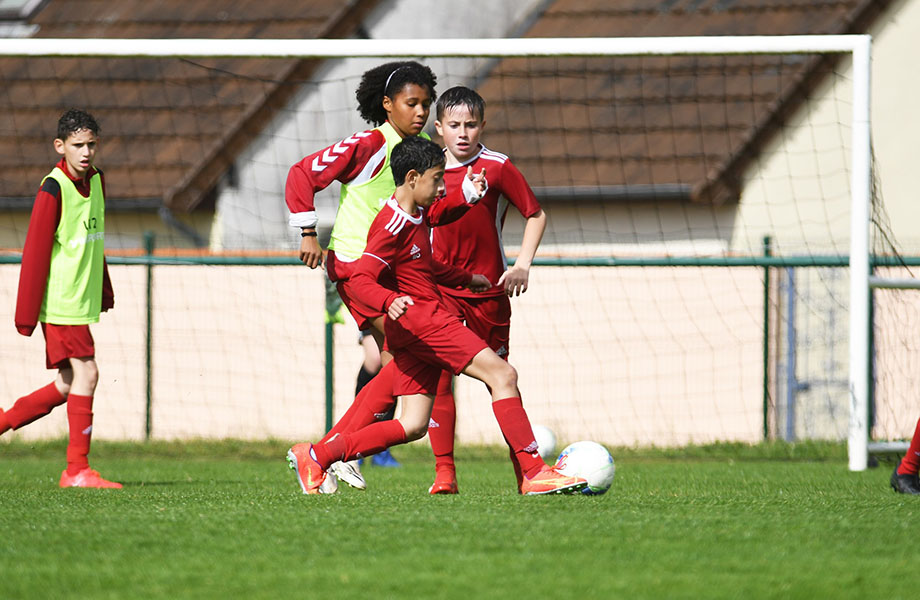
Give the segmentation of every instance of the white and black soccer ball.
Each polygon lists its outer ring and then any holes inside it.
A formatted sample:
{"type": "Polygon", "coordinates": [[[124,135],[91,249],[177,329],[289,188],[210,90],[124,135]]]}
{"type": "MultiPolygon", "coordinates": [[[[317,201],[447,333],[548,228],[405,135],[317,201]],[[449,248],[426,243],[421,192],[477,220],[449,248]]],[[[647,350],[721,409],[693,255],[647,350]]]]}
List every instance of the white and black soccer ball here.
{"type": "Polygon", "coordinates": [[[542,425],[533,425],[532,430],[538,445],[538,451],[542,459],[547,460],[554,456],[557,442],[556,437],[553,431],[547,427],[542,425]]]}
{"type": "Polygon", "coordinates": [[[566,475],[581,477],[587,480],[588,486],[582,489],[582,493],[590,495],[597,495],[605,493],[611,486],[615,475],[615,466],[613,458],[605,447],[593,441],[580,441],[569,445],[559,454],[555,467],[560,472],[566,475]]]}

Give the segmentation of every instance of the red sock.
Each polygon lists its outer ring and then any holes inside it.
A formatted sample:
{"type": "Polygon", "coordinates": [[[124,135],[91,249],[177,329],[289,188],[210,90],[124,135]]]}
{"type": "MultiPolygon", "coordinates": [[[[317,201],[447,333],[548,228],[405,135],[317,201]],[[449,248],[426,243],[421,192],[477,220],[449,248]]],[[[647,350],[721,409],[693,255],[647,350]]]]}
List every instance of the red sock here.
{"type": "Polygon", "coordinates": [[[454,451],[454,446],[456,415],[455,401],[452,390],[453,375],[448,371],[442,371],[438,384],[437,393],[433,405],[428,433],[429,440],[436,460],[436,472],[447,471],[455,474],[454,451]]]}
{"type": "Polygon", "coordinates": [[[917,474],[920,469],[920,420],[918,420],[913,437],[908,450],[902,460],[897,470],[898,474],[917,474]]]}
{"type": "Polygon", "coordinates": [[[522,469],[520,463],[517,458],[515,451],[511,448],[509,443],[509,457],[512,463],[516,479],[517,486],[520,493],[523,482],[523,474],[522,469]]]}
{"type": "Polygon", "coordinates": [[[377,414],[387,412],[395,406],[396,400],[392,393],[395,370],[395,361],[390,361],[382,370],[362,388],[352,405],[327,434],[319,442],[324,443],[331,439],[337,434],[356,431],[376,421],[377,414]]]}
{"type": "Polygon", "coordinates": [[[88,460],[88,455],[90,448],[93,415],[92,410],[93,396],[85,396],[70,394],[67,400],[67,410],[69,429],[69,441],[67,449],[67,473],[72,476],[89,467],[88,460]]]}
{"type": "Polygon", "coordinates": [[[10,428],[18,429],[48,414],[56,407],[64,403],[66,399],[58,390],[53,382],[17,400],[14,406],[0,416],[0,434],[10,428]]]}
{"type": "Polygon", "coordinates": [[[506,441],[517,459],[521,469],[526,477],[531,478],[542,470],[546,466],[537,451],[537,446],[530,422],[519,397],[511,397],[492,402],[493,411],[506,441]]]}
{"type": "MultiPolygon", "coordinates": [[[[390,361],[364,388],[369,390],[364,398],[364,407],[373,418],[373,422],[384,418],[395,408],[396,398],[393,393],[396,369],[395,361],[390,361]]],[[[370,423],[358,424],[357,422],[348,429],[353,432],[370,423]]]]}
{"type": "Polygon", "coordinates": [[[407,441],[405,430],[400,422],[396,419],[373,423],[355,432],[346,432],[325,443],[317,443],[313,447],[317,462],[325,469],[335,461],[346,461],[373,455],[395,445],[401,444],[407,441]]]}

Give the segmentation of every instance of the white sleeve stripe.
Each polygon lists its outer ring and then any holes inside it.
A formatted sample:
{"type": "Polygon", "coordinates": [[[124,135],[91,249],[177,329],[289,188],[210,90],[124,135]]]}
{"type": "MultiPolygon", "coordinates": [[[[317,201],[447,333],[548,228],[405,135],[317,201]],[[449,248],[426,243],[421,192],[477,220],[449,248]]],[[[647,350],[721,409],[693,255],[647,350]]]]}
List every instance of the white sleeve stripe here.
{"type": "Polygon", "coordinates": [[[388,231],[394,236],[398,234],[404,226],[406,222],[405,216],[399,213],[394,211],[394,215],[388,223],[385,228],[388,231]]]}
{"type": "Polygon", "coordinates": [[[484,148],[481,154],[481,158],[499,162],[503,163],[508,160],[508,156],[500,153],[490,150],[484,148]]]}
{"type": "Polygon", "coordinates": [[[389,263],[380,257],[368,252],[364,252],[363,255],[371,257],[378,260],[382,263],[388,268],[390,267],[389,263]]]}

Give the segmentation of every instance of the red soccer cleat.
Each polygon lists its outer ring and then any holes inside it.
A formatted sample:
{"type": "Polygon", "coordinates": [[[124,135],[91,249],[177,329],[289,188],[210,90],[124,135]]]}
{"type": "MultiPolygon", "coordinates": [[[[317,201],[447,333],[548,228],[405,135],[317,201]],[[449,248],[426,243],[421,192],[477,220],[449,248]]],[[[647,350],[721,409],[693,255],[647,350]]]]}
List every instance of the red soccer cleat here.
{"type": "Polygon", "coordinates": [[[299,482],[304,494],[321,494],[320,487],[326,477],[326,472],[321,466],[311,455],[311,450],[313,445],[310,443],[297,444],[290,448],[287,454],[287,458],[291,469],[295,471],[299,482]]]}
{"type": "Polygon", "coordinates": [[[542,471],[537,474],[532,478],[524,477],[520,490],[522,495],[567,494],[572,494],[587,486],[587,482],[584,478],[563,475],[549,465],[545,465],[542,471]]]}
{"type": "Polygon", "coordinates": [[[438,495],[443,494],[447,495],[454,494],[458,494],[458,487],[455,474],[448,472],[438,472],[436,475],[435,481],[429,489],[429,494],[434,495],[438,495]]]}
{"type": "Polygon", "coordinates": [[[61,488],[68,488],[72,487],[87,488],[121,489],[123,486],[119,483],[106,480],[102,478],[98,472],[92,469],[87,468],[82,470],[75,475],[68,475],[66,470],[62,472],[59,484],[61,488]]]}

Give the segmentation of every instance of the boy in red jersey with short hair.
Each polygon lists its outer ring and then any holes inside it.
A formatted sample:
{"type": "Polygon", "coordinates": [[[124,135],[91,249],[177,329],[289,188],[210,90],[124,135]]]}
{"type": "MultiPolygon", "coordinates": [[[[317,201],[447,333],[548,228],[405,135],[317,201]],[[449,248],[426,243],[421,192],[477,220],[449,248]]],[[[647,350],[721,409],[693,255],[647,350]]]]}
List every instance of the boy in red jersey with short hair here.
{"type": "Polygon", "coordinates": [[[336,461],[349,460],[425,436],[441,371],[462,372],[485,382],[492,391],[494,415],[524,475],[519,492],[526,494],[572,493],[587,485],[584,479],[564,476],[542,461],[517,387],[517,372],[443,306],[438,283],[484,290],[492,286],[486,278],[433,260],[429,240],[430,231],[425,209],[443,192],[444,156],[437,144],[420,138],[407,138],[394,148],[390,159],[397,190],[371,224],[365,250],[351,277],[358,303],[386,313],[385,334],[396,365],[392,394],[401,396],[402,408],[399,420],[376,422],[353,432],[343,432],[323,442],[295,444],[288,452],[288,459],[305,494],[318,494],[329,466],[336,461]]]}
{"type": "MultiPolygon", "coordinates": [[[[446,91],[437,101],[435,126],[445,145],[446,164],[445,181],[450,187],[470,168],[477,172],[485,168],[489,174],[489,191],[460,221],[432,230],[431,239],[433,256],[439,261],[484,275],[496,284],[485,292],[474,295],[465,290],[441,286],[446,306],[456,314],[503,359],[508,360],[511,310],[510,297],[527,291],[529,277],[529,269],[545,229],[546,217],[525,178],[506,156],[485,147],[479,141],[485,125],[485,102],[477,92],[464,86],[456,86],[446,91]],[[526,220],[520,252],[514,266],[509,268],[502,244],[501,232],[510,202],[526,220]]],[[[436,478],[429,490],[431,494],[452,494],[458,491],[453,453],[456,412],[452,388],[453,375],[445,370],[441,376],[433,409],[429,437],[436,460],[436,478]]],[[[521,473],[512,453],[512,460],[519,486],[521,482],[521,473]]]]}
{"type": "Polygon", "coordinates": [[[66,402],[70,436],[67,451],[67,466],[60,478],[60,487],[121,488],[121,484],[104,480],[88,463],[93,417],[92,406],[98,375],[94,345],[88,324],[98,322],[100,313],[114,306],[114,298],[104,257],[104,181],[102,172],[93,167],[98,141],[99,128],[94,118],[83,110],[69,110],[60,118],[54,148],[63,158],[42,182],[34,204],[24,247],[14,324],[21,335],[30,336],[39,321],[46,340],[46,367],[58,370],[57,380],[19,399],[8,411],[0,411],[0,433],[22,427],[48,414],[57,406],[66,402]]]}

